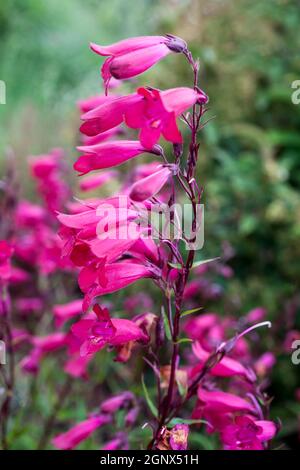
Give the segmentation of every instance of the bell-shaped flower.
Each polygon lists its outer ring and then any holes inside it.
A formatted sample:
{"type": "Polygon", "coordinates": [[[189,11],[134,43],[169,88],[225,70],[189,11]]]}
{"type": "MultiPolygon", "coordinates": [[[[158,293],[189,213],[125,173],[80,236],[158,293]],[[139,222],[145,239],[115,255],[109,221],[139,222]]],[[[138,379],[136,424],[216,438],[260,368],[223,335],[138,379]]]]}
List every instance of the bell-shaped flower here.
{"type": "Polygon", "coordinates": [[[81,442],[85,440],[97,429],[111,421],[111,418],[107,415],[101,415],[97,416],[93,416],[77,424],[68,431],[64,433],[57,435],[52,441],[53,445],[57,448],[63,450],[70,450],[78,446],[81,442]]]}
{"type": "Polygon", "coordinates": [[[83,319],[73,325],[71,329],[72,333],[81,342],[80,353],[83,356],[92,354],[102,349],[105,345],[118,346],[133,341],[147,342],[149,338],[141,328],[137,326],[135,322],[125,319],[111,319],[108,311],[106,308],[102,309],[99,305],[95,305],[93,309],[96,315],[96,319],[83,319]]]}
{"type": "Polygon", "coordinates": [[[249,416],[238,416],[234,418],[233,423],[223,427],[220,434],[221,440],[226,450],[264,450],[264,443],[272,439],[275,435],[277,431],[276,426],[272,421],[260,420],[255,420],[249,416]]]}
{"type": "Polygon", "coordinates": [[[181,39],[174,36],[169,35],[165,36],[146,36],[130,38],[107,46],[102,46],[92,43],[90,46],[94,52],[102,56],[108,56],[102,67],[102,75],[107,89],[110,78],[125,79],[133,77],[142,73],[147,70],[163,58],[172,52],[185,52],[187,49],[186,43],[181,39]]]}
{"type": "Polygon", "coordinates": [[[158,147],[154,147],[150,151],[143,147],[139,141],[110,141],[90,146],[82,146],[77,149],[85,153],[80,157],[74,165],[74,169],[83,175],[91,171],[113,167],[121,164],[132,158],[136,157],[145,152],[149,152],[156,155],[160,155],[162,150],[158,147]]]}
{"type": "Polygon", "coordinates": [[[170,177],[171,173],[169,167],[164,167],[153,173],[145,178],[138,181],[132,186],[130,191],[129,196],[131,200],[137,202],[141,202],[154,196],[161,190],[170,177]]]}

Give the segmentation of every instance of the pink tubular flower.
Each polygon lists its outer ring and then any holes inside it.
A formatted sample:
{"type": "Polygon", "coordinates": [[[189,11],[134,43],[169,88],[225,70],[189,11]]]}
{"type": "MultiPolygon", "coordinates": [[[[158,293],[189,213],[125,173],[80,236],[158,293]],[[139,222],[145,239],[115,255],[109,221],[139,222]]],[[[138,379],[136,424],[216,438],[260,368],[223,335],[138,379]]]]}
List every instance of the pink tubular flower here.
{"type": "Polygon", "coordinates": [[[114,439],[111,440],[105,444],[102,448],[102,450],[111,450],[109,451],[116,450],[127,450],[129,449],[127,435],[124,433],[117,433],[114,439]]]}
{"type": "MultiPolygon", "coordinates": [[[[245,367],[238,361],[229,357],[225,357],[210,370],[210,374],[214,376],[225,377],[240,376],[244,377],[250,381],[252,381],[256,379],[254,372],[249,369],[245,367]]],[[[210,353],[204,350],[201,346],[199,342],[193,343],[193,351],[195,355],[201,362],[194,367],[190,373],[191,377],[198,375],[202,369],[205,362],[209,357],[210,353]]]]}
{"type": "Polygon", "coordinates": [[[66,334],[61,332],[55,332],[57,333],[53,333],[46,336],[42,336],[38,337],[38,336],[32,338],[32,342],[35,347],[43,354],[49,353],[61,348],[65,346],[66,344],[66,334]]]}
{"type": "Polygon", "coordinates": [[[29,373],[37,373],[39,369],[39,365],[44,356],[55,351],[59,350],[67,345],[67,334],[60,332],[56,332],[46,336],[36,337],[31,337],[31,342],[34,346],[32,350],[28,355],[24,357],[20,364],[23,371],[29,373]]]}
{"type": "Polygon", "coordinates": [[[161,190],[164,185],[168,180],[171,174],[169,167],[165,167],[152,174],[136,182],[131,188],[129,196],[132,201],[138,202],[142,202],[147,199],[154,196],[161,190]]]}
{"type": "Polygon", "coordinates": [[[0,281],[8,281],[11,275],[11,267],[10,263],[11,257],[13,253],[13,249],[9,243],[5,240],[0,240],[0,281]]]}
{"type": "Polygon", "coordinates": [[[274,354],[270,352],[267,352],[260,356],[256,362],[255,361],[254,367],[258,375],[263,377],[264,376],[271,371],[273,367],[276,363],[276,358],[274,354]]]}
{"type": "Polygon", "coordinates": [[[141,74],[171,52],[182,52],[186,51],[186,44],[182,39],[169,35],[167,36],[145,36],[126,39],[108,46],[101,46],[93,43],[89,46],[96,53],[103,56],[108,56],[102,67],[102,76],[107,87],[111,77],[118,79],[126,79],[141,74]]]}
{"type": "Polygon", "coordinates": [[[25,315],[32,313],[40,312],[41,311],[43,307],[43,303],[41,298],[37,297],[24,297],[17,299],[15,303],[18,313],[25,315]]]}
{"type": "Polygon", "coordinates": [[[118,173],[115,171],[109,171],[99,174],[95,175],[91,175],[85,178],[80,181],[80,189],[83,191],[89,191],[100,187],[111,180],[112,178],[116,177],[118,173]]]}
{"type": "Polygon", "coordinates": [[[141,129],[140,136],[141,144],[146,148],[151,148],[159,140],[161,133],[167,141],[174,143],[182,143],[182,137],[176,122],[176,117],[192,106],[197,102],[203,104],[207,102],[207,96],[201,91],[198,92],[190,88],[182,88],[169,89],[163,92],[153,89],[139,88],[136,92],[144,98],[134,103],[125,110],[125,121],[128,127],[136,129],[141,129]]]}
{"type": "Polygon", "coordinates": [[[101,404],[100,411],[103,413],[107,413],[111,414],[115,412],[133,402],[134,398],[134,396],[132,392],[128,391],[125,391],[113,397],[106,400],[101,404]]]}
{"type": "Polygon", "coordinates": [[[149,339],[147,335],[132,321],[124,319],[111,319],[107,309],[101,309],[99,305],[95,305],[93,309],[97,317],[96,319],[86,319],[81,320],[72,326],[71,330],[75,337],[81,341],[80,354],[84,356],[95,353],[108,344],[114,346],[118,346],[131,341],[136,341],[147,342],[149,339]]]}
{"type": "Polygon", "coordinates": [[[30,165],[32,176],[36,179],[38,190],[44,201],[45,205],[50,212],[55,212],[55,210],[59,210],[65,204],[66,200],[69,196],[69,188],[66,183],[62,173],[63,166],[62,161],[63,151],[60,149],[53,149],[49,154],[36,156],[30,158],[30,165]]]}
{"type": "Polygon", "coordinates": [[[86,379],[88,378],[87,369],[88,363],[92,360],[93,356],[92,355],[86,356],[80,356],[79,354],[75,354],[65,363],[64,367],[64,371],[71,376],[75,378],[79,378],[86,379]]]}
{"type": "Polygon", "coordinates": [[[86,113],[82,115],[81,119],[85,121],[80,127],[80,131],[84,134],[90,137],[103,133],[117,127],[122,123],[125,111],[131,105],[140,100],[140,96],[136,93],[129,95],[120,97],[112,96],[107,96],[102,104],[86,113]]]}
{"type": "Polygon", "coordinates": [[[134,262],[126,262],[126,261],[109,264],[105,268],[105,276],[106,282],[101,284],[99,281],[99,274],[98,270],[93,272],[88,268],[83,268],[79,276],[78,282],[81,289],[86,294],[92,287],[93,291],[93,296],[98,296],[115,292],[129,285],[142,278],[154,277],[154,273],[151,267],[141,265],[134,262]]]}
{"type": "Polygon", "coordinates": [[[57,436],[52,440],[53,445],[59,449],[64,450],[70,450],[74,448],[89,437],[95,430],[111,421],[109,415],[100,415],[98,416],[91,417],[77,424],[72,428],[68,431],[57,436]]]}
{"type": "Polygon", "coordinates": [[[75,300],[70,302],[66,304],[62,304],[56,305],[53,308],[53,312],[55,319],[55,324],[57,328],[61,327],[66,321],[82,313],[82,301],[81,299],[79,300],[75,300]]]}
{"type": "Polygon", "coordinates": [[[214,412],[222,413],[242,411],[246,411],[251,413],[256,411],[254,405],[242,398],[237,396],[230,393],[219,391],[208,391],[203,388],[199,387],[198,392],[198,396],[199,400],[203,403],[203,407],[214,412]]]}
{"type": "MultiPolygon", "coordinates": [[[[140,143],[139,141],[110,141],[91,146],[82,146],[77,149],[86,153],[80,157],[74,165],[74,169],[83,175],[92,171],[111,167],[119,165],[126,161],[147,151],[140,143]]],[[[157,147],[152,149],[150,153],[157,155],[160,155],[160,149],[157,147]]]]}
{"type": "Polygon", "coordinates": [[[226,425],[221,431],[221,439],[226,450],[263,450],[264,448],[263,443],[273,438],[276,433],[276,427],[274,423],[270,421],[256,421],[248,416],[238,416],[234,418],[234,423],[226,425]]]}
{"type": "Polygon", "coordinates": [[[209,100],[203,91],[185,87],[177,88],[161,91],[155,89],[139,88],[136,93],[121,97],[107,97],[103,104],[83,115],[82,118],[85,121],[80,128],[81,132],[89,136],[93,136],[111,129],[120,124],[124,119],[128,127],[135,129],[141,129],[140,136],[140,140],[143,146],[148,149],[152,147],[159,139],[161,134],[167,140],[173,143],[182,143],[182,137],[176,122],[176,118],[196,103],[200,104],[204,104],[209,100]]]}

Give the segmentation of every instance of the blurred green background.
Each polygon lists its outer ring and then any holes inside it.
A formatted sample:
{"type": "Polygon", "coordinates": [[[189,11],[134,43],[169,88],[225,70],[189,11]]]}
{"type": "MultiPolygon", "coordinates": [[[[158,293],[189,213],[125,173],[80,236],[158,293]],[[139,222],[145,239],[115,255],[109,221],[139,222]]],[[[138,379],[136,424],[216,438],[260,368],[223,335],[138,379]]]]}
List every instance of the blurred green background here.
{"type": "MultiPolygon", "coordinates": [[[[27,187],[26,155],[46,152],[52,147],[62,146],[67,150],[70,162],[74,159],[79,120],[76,101],[101,91],[99,71],[101,58],[91,53],[88,47],[90,41],[106,44],[129,36],[170,33],[183,37],[201,62],[201,86],[210,96],[209,116],[213,118],[203,131],[199,168],[199,181],[205,188],[206,222],[204,258],[219,256],[224,248],[224,242],[229,243],[234,253],[230,263],[235,272],[234,277],[225,282],[223,300],[217,307],[219,312],[241,315],[257,305],[266,307],[269,318],[275,321],[274,346],[283,340],[286,330],[300,328],[299,307],[300,261],[300,105],[291,104],[292,82],[300,78],[300,8],[298,0],[141,0],[135,1],[113,0],[0,0],[0,79],[5,81],[7,89],[7,105],[0,105],[0,170],[4,165],[6,149],[12,148],[18,163],[19,172],[27,187]]],[[[291,365],[290,358],[280,354],[273,376],[273,390],[276,398],[273,412],[290,418],[299,413],[299,404],[291,405],[299,377],[299,367],[291,365]]],[[[142,76],[137,82],[155,84],[161,88],[192,83],[191,73],[182,57],[172,55],[142,76]]]]}

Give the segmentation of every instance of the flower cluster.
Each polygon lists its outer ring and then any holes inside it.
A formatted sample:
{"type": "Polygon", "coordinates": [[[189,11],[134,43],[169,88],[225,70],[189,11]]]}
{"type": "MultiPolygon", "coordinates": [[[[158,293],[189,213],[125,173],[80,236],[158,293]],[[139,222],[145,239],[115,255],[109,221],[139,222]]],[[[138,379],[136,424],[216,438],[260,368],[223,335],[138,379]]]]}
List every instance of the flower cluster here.
{"type": "MultiPolygon", "coordinates": [[[[260,308],[251,311],[239,321],[228,315],[221,317],[215,313],[201,313],[199,306],[222,296],[222,287],[209,277],[214,273],[228,280],[233,274],[227,254],[222,260],[196,260],[196,251],[193,244],[195,231],[199,228],[198,212],[203,190],[197,181],[196,171],[199,147],[199,133],[203,126],[201,119],[207,110],[208,97],[198,86],[199,65],[182,39],[168,35],[132,38],[107,46],[91,44],[91,50],[107,59],[102,66],[105,94],[78,102],[82,114],[80,156],[74,164],[81,192],[94,194],[91,198],[70,200],[71,190],[66,182],[62,151],[55,149],[48,154],[30,158],[29,164],[42,204],[36,204],[24,199],[7,200],[11,218],[1,236],[0,257],[1,315],[4,319],[11,357],[22,346],[21,372],[37,375],[45,358],[51,355],[63,360],[66,383],[57,397],[62,403],[74,379],[94,380],[89,375],[89,367],[97,367],[97,358],[106,350],[113,353],[114,361],[124,364],[134,355],[144,361],[148,381],[152,371],[157,393],[150,393],[142,376],[143,399],[127,390],[107,398],[82,421],[52,439],[52,444],[58,449],[73,449],[102,427],[114,434],[102,447],[107,450],[128,449],[135,427],[145,425],[151,433],[148,449],[187,450],[191,429],[201,433],[203,423],[208,434],[217,433],[224,449],[266,449],[278,428],[269,417],[269,399],[263,387],[276,358],[270,352],[256,356],[251,349],[256,327],[265,325],[265,311],[260,308]],[[120,94],[121,81],[141,74],[171,53],[182,54],[191,67],[194,77],[193,86],[162,90],[142,85],[130,94],[120,94]],[[181,227],[180,238],[171,236],[180,223],[175,204],[189,203],[192,234],[181,227]],[[169,236],[148,217],[151,213],[159,214],[163,207],[169,209],[169,236]],[[120,296],[123,290],[138,282],[146,290],[120,296]],[[100,197],[98,192],[104,185],[114,187],[110,197],[100,197]],[[16,282],[21,286],[11,305],[9,293],[16,282]],[[47,311],[51,313],[51,322],[47,321],[47,311]],[[122,412],[122,425],[118,424],[122,412]]],[[[7,401],[0,417],[7,420],[14,379],[12,375],[7,378],[7,401]]],[[[50,416],[40,443],[41,448],[46,444],[56,417],[50,416]]]]}

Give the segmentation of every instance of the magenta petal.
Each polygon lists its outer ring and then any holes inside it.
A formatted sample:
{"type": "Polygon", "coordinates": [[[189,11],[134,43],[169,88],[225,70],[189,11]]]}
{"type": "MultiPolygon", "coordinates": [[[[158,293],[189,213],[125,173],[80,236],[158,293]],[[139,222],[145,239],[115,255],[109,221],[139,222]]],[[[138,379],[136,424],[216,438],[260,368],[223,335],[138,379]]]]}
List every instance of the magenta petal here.
{"type": "Polygon", "coordinates": [[[158,141],[160,137],[161,129],[159,128],[150,127],[150,126],[146,124],[141,130],[139,137],[142,145],[147,149],[151,149],[158,141]]]}
{"type": "Polygon", "coordinates": [[[161,96],[165,109],[170,112],[174,112],[176,116],[178,116],[190,108],[198,101],[202,98],[204,92],[199,93],[193,89],[186,87],[180,87],[176,88],[170,89],[161,92],[161,96]]]}
{"type": "MultiPolygon", "coordinates": [[[[117,291],[131,284],[141,278],[150,277],[153,275],[151,269],[142,265],[131,262],[121,262],[117,263],[110,264],[106,266],[106,275],[108,282],[106,287],[99,286],[95,289],[94,296],[100,295],[99,296],[117,291]]],[[[82,287],[81,283],[80,285],[81,289],[82,287]]]]}
{"type": "Polygon", "coordinates": [[[147,199],[157,194],[168,180],[171,173],[169,167],[165,167],[150,175],[149,176],[138,181],[132,186],[130,194],[130,198],[134,201],[138,202],[142,202],[147,199]]]}
{"type": "Polygon", "coordinates": [[[140,74],[144,72],[164,57],[168,55],[172,51],[164,44],[160,44],[149,47],[145,49],[141,49],[131,52],[125,54],[120,56],[114,57],[110,63],[109,68],[111,74],[114,78],[121,79],[125,79],[133,77],[140,74]]]}
{"type": "Polygon", "coordinates": [[[141,36],[139,37],[134,37],[123,40],[107,46],[103,46],[93,43],[89,44],[92,51],[100,55],[105,56],[115,56],[124,54],[132,51],[149,47],[153,46],[158,44],[167,42],[166,37],[162,36],[141,36]]]}
{"type": "Polygon", "coordinates": [[[66,304],[62,304],[56,305],[53,308],[53,313],[55,318],[55,322],[57,327],[61,327],[67,320],[76,316],[82,313],[82,299],[78,300],[75,300],[70,302],[66,304]]]}
{"type": "Polygon", "coordinates": [[[96,320],[90,319],[83,319],[72,325],[71,330],[73,334],[77,337],[81,339],[85,339],[90,335],[90,331],[96,322],[96,320]]]}
{"type": "Polygon", "coordinates": [[[261,442],[270,440],[275,436],[277,432],[277,428],[274,422],[265,420],[259,420],[255,421],[255,424],[261,428],[257,436],[261,442]]]}
{"type": "Polygon", "coordinates": [[[139,141],[113,141],[101,143],[93,146],[84,146],[78,147],[78,150],[86,152],[86,155],[81,156],[74,165],[74,169],[84,174],[94,170],[107,168],[119,165],[122,163],[147,151],[146,149],[142,147],[139,141]]]}
{"type": "Polygon", "coordinates": [[[254,405],[253,405],[244,399],[230,393],[219,391],[209,391],[199,387],[198,392],[198,397],[200,401],[205,403],[205,406],[211,408],[216,412],[223,412],[221,413],[232,411],[245,411],[254,412],[256,411],[254,405]]]}
{"type": "MultiPolygon", "coordinates": [[[[99,258],[106,256],[107,263],[110,263],[114,261],[124,253],[130,249],[132,245],[136,242],[140,235],[140,231],[135,231],[135,233],[125,239],[110,239],[108,238],[104,240],[96,239],[91,241],[90,245],[92,253],[99,258]]],[[[128,231],[127,230],[127,225],[124,230],[128,231]]],[[[115,233],[115,230],[111,231],[115,233]]],[[[122,230],[122,228],[119,229],[122,230]]]]}
{"type": "Polygon", "coordinates": [[[141,96],[139,95],[141,100],[131,106],[128,106],[124,114],[125,122],[128,127],[135,129],[141,128],[143,126],[144,118],[144,112],[145,104],[141,96]]]}
{"type": "Polygon", "coordinates": [[[80,189],[83,191],[87,191],[95,189],[100,187],[113,178],[119,174],[115,171],[107,171],[100,174],[95,175],[91,175],[85,178],[80,181],[80,189]]]}
{"type": "Polygon", "coordinates": [[[110,344],[115,346],[123,344],[132,341],[142,341],[147,342],[149,338],[137,324],[132,321],[125,319],[112,319],[112,322],[116,330],[115,334],[111,341],[109,341],[110,344]]]}
{"type": "Polygon", "coordinates": [[[96,429],[110,421],[110,417],[108,416],[101,415],[99,416],[90,418],[77,424],[72,428],[70,430],[55,437],[52,442],[54,446],[60,449],[65,450],[73,449],[75,447],[81,442],[89,437],[96,429]]]}
{"type": "Polygon", "coordinates": [[[173,113],[169,115],[169,117],[162,130],[163,137],[168,141],[172,142],[173,143],[182,143],[182,136],[178,128],[175,116],[175,114],[173,113]]]}

